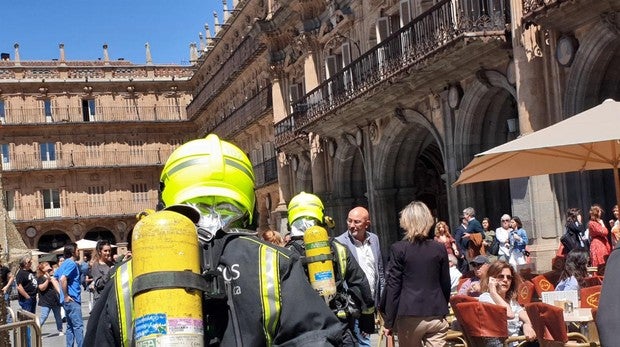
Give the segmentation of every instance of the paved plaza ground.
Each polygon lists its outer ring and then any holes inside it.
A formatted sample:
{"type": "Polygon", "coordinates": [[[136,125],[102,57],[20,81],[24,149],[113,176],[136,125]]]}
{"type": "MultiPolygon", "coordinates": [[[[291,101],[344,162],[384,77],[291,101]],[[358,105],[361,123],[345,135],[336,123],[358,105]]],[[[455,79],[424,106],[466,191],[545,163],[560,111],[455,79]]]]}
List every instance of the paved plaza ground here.
{"type": "MultiPolygon", "coordinates": [[[[57,332],[53,313],[50,314],[42,328],[42,343],[43,347],[65,347],[66,343],[65,336],[60,336],[57,332]]],[[[82,292],[83,299],[82,308],[82,312],[84,320],[84,326],[86,327],[90,315],[87,300],[89,294],[86,292],[82,292]]],[[[378,345],[378,334],[371,335],[371,346],[374,347],[378,345]]],[[[11,308],[15,311],[20,308],[16,299],[11,302],[11,308]]],[[[40,307],[37,307],[37,315],[40,316],[40,307]]],[[[64,327],[66,327],[65,323],[64,327]]],[[[84,346],[88,347],[92,346],[84,346]]]]}

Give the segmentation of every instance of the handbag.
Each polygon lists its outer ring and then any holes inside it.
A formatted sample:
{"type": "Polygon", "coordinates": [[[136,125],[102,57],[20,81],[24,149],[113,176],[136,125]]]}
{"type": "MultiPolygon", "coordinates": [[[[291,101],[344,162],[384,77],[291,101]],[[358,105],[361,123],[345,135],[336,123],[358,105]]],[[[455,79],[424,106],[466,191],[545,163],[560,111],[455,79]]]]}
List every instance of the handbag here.
{"type": "Polygon", "coordinates": [[[498,239],[495,237],[494,236],[493,241],[489,248],[489,254],[497,256],[499,253],[500,243],[498,239]]]}

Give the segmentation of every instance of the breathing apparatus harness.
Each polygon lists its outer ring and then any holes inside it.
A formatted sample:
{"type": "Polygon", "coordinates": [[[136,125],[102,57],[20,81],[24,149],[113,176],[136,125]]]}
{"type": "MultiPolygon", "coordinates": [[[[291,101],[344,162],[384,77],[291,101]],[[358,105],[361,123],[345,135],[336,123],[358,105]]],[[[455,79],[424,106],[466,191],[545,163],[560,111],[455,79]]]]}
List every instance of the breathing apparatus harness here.
{"type": "MultiPolygon", "coordinates": [[[[330,253],[308,256],[306,252],[306,242],[304,242],[304,236],[291,236],[291,241],[285,246],[292,247],[299,255],[306,275],[311,278],[308,268],[309,263],[318,262],[330,261],[334,263],[334,273],[336,289],[336,294],[324,298],[327,304],[335,315],[342,321],[349,323],[360,316],[360,311],[359,306],[348,291],[348,287],[345,278],[347,264],[346,251],[345,246],[337,245],[330,237],[329,242],[330,253]]],[[[291,225],[317,225],[316,221],[306,220],[304,223],[297,220],[291,225]]],[[[330,217],[326,216],[328,227],[333,226],[333,221],[330,217]]]]}
{"type": "Polygon", "coordinates": [[[246,217],[235,205],[226,203],[213,206],[209,206],[201,204],[183,204],[170,206],[165,209],[178,212],[185,215],[195,223],[200,247],[201,275],[204,281],[204,285],[201,289],[203,293],[203,312],[205,340],[208,346],[219,346],[226,324],[221,324],[223,313],[228,312],[225,320],[231,321],[236,340],[240,343],[242,339],[235,305],[232,299],[232,286],[230,282],[225,280],[223,273],[218,268],[220,260],[228,242],[239,236],[255,236],[256,232],[248,229],[227,227],[246,217]]]}

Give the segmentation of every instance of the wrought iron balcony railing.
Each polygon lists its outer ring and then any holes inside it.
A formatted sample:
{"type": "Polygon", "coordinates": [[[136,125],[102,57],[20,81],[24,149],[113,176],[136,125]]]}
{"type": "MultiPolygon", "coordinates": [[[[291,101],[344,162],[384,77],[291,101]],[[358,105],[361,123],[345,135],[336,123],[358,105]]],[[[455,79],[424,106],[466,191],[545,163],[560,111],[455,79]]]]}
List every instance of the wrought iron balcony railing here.
{"type": "Polygon", "coordinates": [[[58,151],[54,153],[52,160],[41,160],[41,155],[32,153],[16,153],[6,158],[2,157],[2,171],[7,172],[16,171],[56,169],[79,168],[108,167],[129,166],[139,166],[162,165],[174,149],[170,148],[153,150],[146,150],[139,148],[128,150],[102,150],[58,151]]]}
{"type": "Polygon", "coordinates": [[[509,9],[505,0],[482,0],[478,1],[460,0],[443,0],[400,29],[294,103],[292,115],[275,124],[275,141],[278,148],[295,139],[304,127],[322,118],[328,113],[358,97],[396,74],[406,70],[426,60],[432,55],[464,38],[505,36],[509,23],[509,9]]]}
{"type": "Polygon", "coordinates": [[[118,106],[96,107],[93,114],[81,107],[52,107],[47,113],[44,107],[35,107],[5,108],[4,113],[0,113],[0,120],[1,124],[12,125],[54,123],[73,123],[96,122],[143,122],[147,121],[160,122],[166,122],[186,120],[187,116],[185,108],[179,105],[177,106],[118,106]]]}
{"type": "Polygon", "coordinates": [[[156,208],[158,201],[155,197],[143,198],[142,195],[157,195],[156,191],[149,193],[140,193],[139,197],[132,197],[131,193],[126,193],[124,197],[120,197],[114,200],[94,200],[83,202],[72,201],[66,202],[61,201],[60,206],[56,208],[45,208],[41,205],[35,205],[15,206],[8,214],[11,219],[16,222],[49,219],[53,219],[89,217],[95,217],[100,216],[104,217],[123,215],[134,215],[146,209],[151,209],[156,208]]]}
{"type": "Polygon", "coordinates": [[[256,184],[257,188],[273,182],[277,181],[278,177],[277,168],[277,157],[273,157],[268,159],[263,162],[258,164],[253,167],[254,169],[256,184]]]}
{"type": "Polygon", "coordinates": [[[266,111],[272,107],[272,95],[271,88],[269,85],[258,92],[258,93],[227,115],[223,115],[215,118],[207,125],[205,133],[217,132],[222,138],[231,138],[251,124],[264,115],[266,111]]]}

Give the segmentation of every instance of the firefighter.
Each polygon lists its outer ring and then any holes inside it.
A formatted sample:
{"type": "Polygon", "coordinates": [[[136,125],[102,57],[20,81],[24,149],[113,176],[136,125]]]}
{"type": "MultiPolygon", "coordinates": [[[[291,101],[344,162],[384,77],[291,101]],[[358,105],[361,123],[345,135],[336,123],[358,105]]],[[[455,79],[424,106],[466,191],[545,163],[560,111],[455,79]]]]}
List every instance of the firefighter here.
{"type": "MultiPolygon", "coordinates": [[[[204,279],[202,301],[203,343],[199,346],[340,346],[345,327],[322,302],[321,298],[308,283],[301,263],[293,253],[258,239],[251,227],[256,218],[253,168],[245,153],[234,145],[211,134],[205,138],[191,141],[175,150],[165,164],[160,180],[161,194],[164,210],[154,215],[171,211],[181,213],[194,223],[200,249],[201,272],[204,279]]],[[[140,234],[137,224],[133,234],[133,263],[125,273],[116,273],[102,294],[104,298],[96,303],[88,323],[85,344],[95,346],[132,346],[138,335],[135,320],[129,319],[139,308],[130,304],[139,302],[127,288],[136,290],[136,283],[130,283],[132,267],[134,273],[143,267],[137,265],[140,234]]],[[[151,328],[142,322],[142,333],[151,328]]],[[[174,243],[165,247],[178,247],[174,243]]],[[[170,296],[168,300],[175,300],[175,296],[170,296]]]]}
{"type": "MultiPolygon", "coordinates": [[[[333,238],[328,238],[326,230],[324,242],[329,244],[330,253],[327,261],[325,256],[307,256],[306,248],[310,252],[321,246],[323,240],[317,240],[315,227],[327,228],[333,228],[333,221],[330,216],[325,216],[323,203],[317,195],[302,192],[292,198],[288,206],[288,221],[292,239],[287,243],[286,247],[298,253],[305,267],[309,279],[312,284],[318,279],[324,280],[330,277],[324,264],[333,259],[333,278],[335,279],[336,295],[328,295],[325,300],[332,311],[348,327],[343,335],[343,346],[356,346],[356,339],[353,331],[356,318],[360,320],[360,329],[367,333],[374,333],[374,301],[372,297],[368,281],[363,271],[346,246],[341,244],[333,238]],[[310,272],[310,265],[314,262],[321,263],[322,269],[319,273],[310,272]],[[307,237],[309,233],[313,234],[311,238],[307,237]]],[[[318,292],[323,291],[325,287],[321,287],[318,292]]]]}

